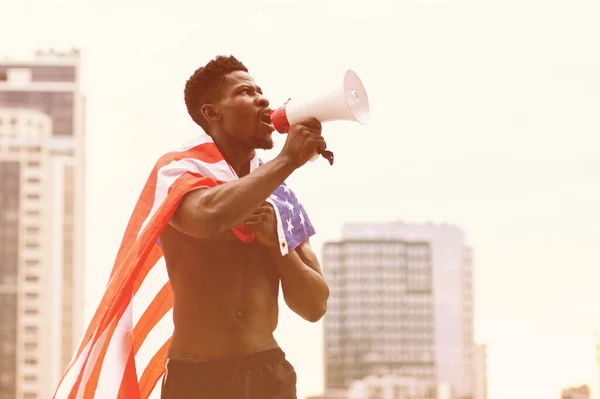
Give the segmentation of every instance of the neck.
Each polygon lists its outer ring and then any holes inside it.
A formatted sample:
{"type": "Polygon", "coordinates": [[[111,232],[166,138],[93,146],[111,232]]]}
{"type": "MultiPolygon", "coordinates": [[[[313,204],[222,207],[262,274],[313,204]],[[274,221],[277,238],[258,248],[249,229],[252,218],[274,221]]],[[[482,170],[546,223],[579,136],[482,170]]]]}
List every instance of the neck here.
{"type": "Polygon", "coordinates": [[[217,147],[227,162],[234,170],[239,177],[242,177],[248,174],[250,170],[250,162],[256,155],[255,149],[233,138],[229,135],[217,132],[213,132],[211,136],[217,147]]]}

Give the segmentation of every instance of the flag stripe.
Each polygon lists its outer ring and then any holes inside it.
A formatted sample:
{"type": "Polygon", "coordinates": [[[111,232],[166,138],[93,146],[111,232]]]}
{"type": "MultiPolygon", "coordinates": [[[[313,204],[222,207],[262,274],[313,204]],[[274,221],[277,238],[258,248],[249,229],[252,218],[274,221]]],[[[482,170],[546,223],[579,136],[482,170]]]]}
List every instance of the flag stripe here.
{"type": "MultiPolygon", "coordinates": [[[[140,392],[137,380],[137,375],[134,355],[130,352],[127,358],[127,362],[123,376],[120,386],[116,386],[116,388],[119,388],[118,393],[116,396],[117,399],[140,399],[140,392]]],[[[99,396],[98,399],[103,399],[103,396],[99,396]]],[[[115,397],[115,395],[108,397],[110,398],[115,397]]]]}
{"type": "Polygon", "coordinates": [[[79,377],[79,374],[83,367],[85,359],[87,358],[91,350],[91,343],[84,345],[80,342],[80,346],[83,347],[82,356],[78,357],[74,356],[71,362],[63,374],[55,391],[54,398],[66,398],[69,396],[70,392],[68,387],[74,386],[76,382],[79,377]]]}
{"type": "Polygon", "coordinates": [[[116,322],[113,321],[107,329],[107,338],[100,345],[101,349],[97,359],[94,363],[90,363],[85,367],[91,367],[92,370],[87,381],[82,381],[83,389],[83,397],[92,397],[97,387],[101,372],[108,372],[114,375],[118,375],[118,381],[123,377],[123,365],[121,353],[124,345],[128,345],[122,339],[113,339],[116,333],[117,338],[121,336],[125,337],[125,330],[131,329],[131,318],[132,304],[123,303],[123,316],[116,322]],[[102,368],[105,358],[108,358],[113,366],[110,368],[102,368]]]}
{"type": "Polygon", "coordinates": [[[163,256],[162,250],[159,245],[154,245],[151,250],[149,255],[149,259],[143,264],[134,282],[133,292],[135,296],[144,281],[150,271],[154,266],[163,256]]]}
{"type": "Polygon", "coordinates": [[[98,345],[93,345],[90,352],[88,356],[83,363],[81,371],[77,379],[74,384],[74,389],[68,393],[68,399],[80,399],[83,393],[83,390],[79,396],[78,394],[78,388],[81,384],[82,380],[87,381],[92,370],[92,367],[86,367],[91,363],[87,363],[92,360],[91,364],[93,364],[100,354],[101,346],[101,344],[107,341],[107,337],[108,331],[104,331],[98,338],[97,342],[101,343],[98,345]]]}
{"type": "Polygon", "coordinates": [[[133,343],[134,353],[135,355],[152,329],[163,316],[171,309],[173,304],[171,288],[169,283],[166,283],[159,292],[146,309],[134,329],[133,334],[134,338],[133,343]]]}

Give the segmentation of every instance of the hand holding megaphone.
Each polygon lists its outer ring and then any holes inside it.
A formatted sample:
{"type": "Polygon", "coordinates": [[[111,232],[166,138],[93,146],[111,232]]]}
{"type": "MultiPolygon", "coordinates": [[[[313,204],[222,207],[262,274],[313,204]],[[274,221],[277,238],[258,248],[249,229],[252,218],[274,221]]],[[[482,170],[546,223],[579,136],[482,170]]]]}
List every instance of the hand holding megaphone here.
{"type": "MultiPolygon", "coordinates": [[[[290,99],[283,105],[275,109],[271,114],[271,120],[276,130],[280,133],[289,133],[292,126],[308,119],[313,118],[320,122],[324,122],[336,120],[347,120],[354,121],[364,124],[368,123],[370,115],[369,103],[366,91],[358,75],[353,70],[346,70],[342,82],[330,92],[308,101],[294,101],[290,99]]],[[[312,161],[316,160],[320,152],[332,164],[334,154],[324,149],[312,157],[312,161]]]]}
{"type": "Polygon", "coordinates": [[[285,143],[280,154],[292,160],[296,168],[300,167],[317,155],[326,153],[327,145],[324,138],[321,133],[322,129],[321,122],[314,118],[308,118],[294,124],[288,129],[285,143]]]}

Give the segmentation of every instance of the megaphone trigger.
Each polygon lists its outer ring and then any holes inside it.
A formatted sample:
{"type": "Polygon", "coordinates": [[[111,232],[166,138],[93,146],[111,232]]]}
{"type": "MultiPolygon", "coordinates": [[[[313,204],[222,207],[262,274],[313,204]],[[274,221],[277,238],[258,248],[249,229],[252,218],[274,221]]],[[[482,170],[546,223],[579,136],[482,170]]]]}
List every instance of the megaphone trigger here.
{"type": "Polygon", "coordinates": [[[330,150],[325,150],[320,153],[321,156],[328,160],[329,164],[332,165],[333,165],[334,160],[334,156],[333,152],[329,151],[330,150]]]}

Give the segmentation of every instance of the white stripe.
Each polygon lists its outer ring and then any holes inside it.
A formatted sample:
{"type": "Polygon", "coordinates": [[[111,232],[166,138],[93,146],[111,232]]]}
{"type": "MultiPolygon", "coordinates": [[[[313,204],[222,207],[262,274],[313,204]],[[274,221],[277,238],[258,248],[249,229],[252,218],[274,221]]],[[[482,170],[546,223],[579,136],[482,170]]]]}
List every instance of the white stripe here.
{"type": "Polygon", "coordinates": [[[116,398],[118,394],[123,377],[127,360],[132,348],[132,310],[133,304],[131,301],[121,317],[117,325],[107,349],[107,350],[99,376],[97,387],[93,397],[100,399],[116,398]]]}
{"type": "Polygon", "coordinates": [[[162,380],[159,379],[159,380],[152,391],[148,397],[148,399],[161,399],[162,388],[161,383],[162,385],[162,380]]]}
{"type": "Polygon", "coordinates": [[[67,399],[70,394],[71,390],[75,383],[81,371],[84,362],[90,352],[91,346],[92,341],[96,334],[94,333],[91,340],[90,340],[77,358],[73,357],[72,366],[68,372],[65,376],[61,384],[57,388],[56,393],[54,397],[56,399],[67,399]]]}
{"type": "Polygon", "coordinates": [[[107,337],[108,330],[106,328],[103,333],[96,342],[93,347],[89,355],[87,363],[83,372],[83,376],[81,380],[77,394],[76,399],[80,399],[83,398],[84,392],[91,373],[97,361],[107,337]]]}
{"type": "Polygon", "coordinates": [[[151,360],[170,337],[172,336],[174,327],[173,324],[173,320],[172,309],[170,309],[157,323],[151,330],[141,346],[135,357],[136,367],[138,371],[138,379],[141,378],[144,371],[148,366],[151,360]]]}
{"type": "Polygon", "coordinates": [[[289,250],[287,242],[285,236],[283,228],[283,222],[281,218],[279,210],[271,196],[265,200],[272,205],[276,215],[277,227],[277,231],[279,242],[279,246],[282,257],[287,254],[289,250]],[[285,245],[281,244],[285,243],[285,245]]]}
{"type": "Polygon", "coordinates": [[[163,286],[169,282],[165,264],[164,257],[162,257],[150,270],[140,286],[133,299],[133,325],[135,326],[152,301],[163,287],[163,286]]]}

